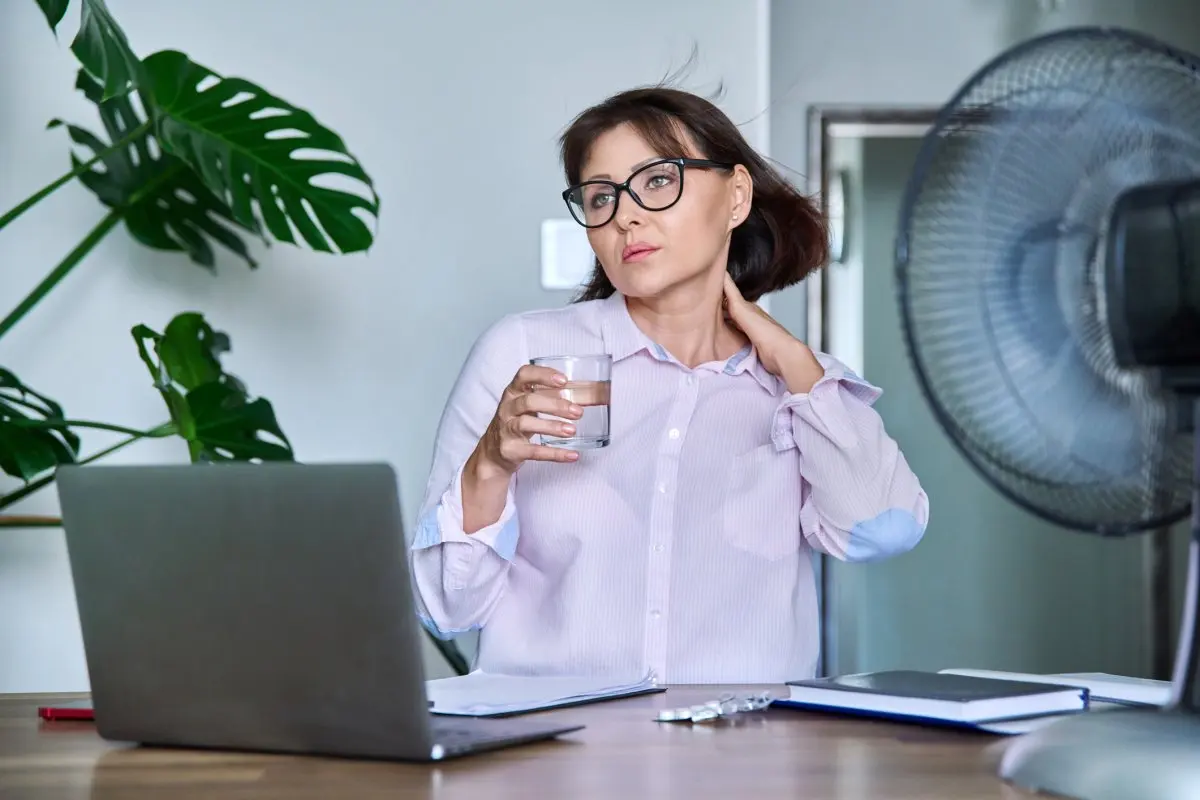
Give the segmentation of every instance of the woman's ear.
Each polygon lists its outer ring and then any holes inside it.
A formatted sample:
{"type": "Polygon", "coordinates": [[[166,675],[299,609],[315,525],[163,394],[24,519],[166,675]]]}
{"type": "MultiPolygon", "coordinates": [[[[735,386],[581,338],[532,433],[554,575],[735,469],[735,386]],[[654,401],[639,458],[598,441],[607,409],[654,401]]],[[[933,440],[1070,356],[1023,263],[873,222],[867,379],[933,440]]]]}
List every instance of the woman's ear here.
{"type": "Polygon", "coordinates": [[[753,180],[747,169],[741,163],[734,166],[731,178],[731,228],[737,226],[749,216],[753,198],[753,180]]]}

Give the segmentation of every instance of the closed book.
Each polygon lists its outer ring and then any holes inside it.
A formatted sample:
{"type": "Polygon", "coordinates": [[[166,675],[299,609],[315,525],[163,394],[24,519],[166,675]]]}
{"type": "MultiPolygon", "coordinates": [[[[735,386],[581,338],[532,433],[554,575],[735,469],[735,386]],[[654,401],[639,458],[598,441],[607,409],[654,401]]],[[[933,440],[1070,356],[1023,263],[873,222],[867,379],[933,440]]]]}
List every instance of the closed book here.
{"type": "Polygon", "coordinates": [[[921,671],[893,670],[788,682],[790,696],[776,701],[775,705],[915,721],[943,722],[968,725],[1021,718],[1086,711],[1090,696],[1086,687],[921,671]]]}

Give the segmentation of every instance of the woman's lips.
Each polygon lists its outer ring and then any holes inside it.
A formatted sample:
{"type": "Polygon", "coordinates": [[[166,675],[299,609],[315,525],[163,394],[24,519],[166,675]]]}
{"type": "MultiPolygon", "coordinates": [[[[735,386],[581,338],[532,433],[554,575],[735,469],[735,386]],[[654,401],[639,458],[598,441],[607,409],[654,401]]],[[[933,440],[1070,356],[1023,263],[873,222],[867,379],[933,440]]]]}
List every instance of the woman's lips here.
{"type": "Polygon", "coordinates": [[[643,243],[637,243],[626,246],[622,252],[622,261],[627,262],[635,262],[643,260],[659,250],[659,248],[643,243]]]}

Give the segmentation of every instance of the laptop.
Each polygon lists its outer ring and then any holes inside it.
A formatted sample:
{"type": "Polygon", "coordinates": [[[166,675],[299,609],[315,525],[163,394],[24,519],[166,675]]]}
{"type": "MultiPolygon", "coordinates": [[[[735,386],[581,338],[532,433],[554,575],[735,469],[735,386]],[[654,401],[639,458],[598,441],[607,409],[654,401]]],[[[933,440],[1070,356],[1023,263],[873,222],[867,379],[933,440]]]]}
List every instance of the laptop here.
{"type": "Polygon", "coordinates": [[[148,745],[305,754],[427,762],[548,739],[583,728],[545,720],[441,717],[430,713],[422,655],[422,631],[415,608],[395,472],[384,464],[223,463],[143,466],[63,466],[57,483],[98,732],[104,739],[148,745]]]}

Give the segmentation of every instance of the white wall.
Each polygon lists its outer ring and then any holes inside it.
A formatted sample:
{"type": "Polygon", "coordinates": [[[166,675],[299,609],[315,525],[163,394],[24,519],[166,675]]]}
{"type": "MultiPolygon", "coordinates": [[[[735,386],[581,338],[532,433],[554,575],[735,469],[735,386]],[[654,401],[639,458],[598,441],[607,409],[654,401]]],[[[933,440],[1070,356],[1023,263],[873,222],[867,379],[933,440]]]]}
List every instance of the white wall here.
{"type": "MultiPolygon", "coordinates": [[[[169,0],[108,0],[139,54],[174,47],[224,74],[243,75],[312,112],[340,133],[376,180],[383,206],[380,237],[370,255],[333,259],[278,245],[265,254],[257,274],[224,257],[215,278],[177,256],[146,251],[118,230],[63,285],[0,344],[0,361],[37,388],[63,401],[69,415],[141,426],[165,417],[127,333],[137,321],[160,327],[182,309],[199,309],[234,339],[228,367],[246,379],[252,392],[269,397],[302,460],[385,460],[397,466],[409,521],[424,489],[434,431],[446,394],[473,339],[494,317],[514,310],[565,303],[569,294],[543,292],[538,285],[539,222],[563,214],[555,140],[571,116],[614,90],[656,81],[684,62],[696,44],[700,59],[684,87],[708,93],[724,82],[723,106],[757,144],[766,143],[766,1],[613,0],[600,8],[546,0],[511,2],[373,0],[169,0]]],[[[56,44],[33,2],[13,0],[0,13],[0,209],[6,209],[69,168],[63,132],[42,130],[57,115],[92,124],[93,115],[72,89],[76,65],[68,49],[73,24],[56,44]]],[[[0,532],[0,692],[86,690],[87,678],[62,538],[57,531],[0,532]]],[[[96,200],[73,184],[0,234],[0,313],[6,313],[103,214],[96,200]]],[[[113,461],[182,460],[186,454],[175,441],[133,447],[113,461]]],[[[55,513],[55,494],[38,494],[19,511],[55,513]]],[[[109,440],[97,434],[84,439],[88,452],[109,440]]]]}

